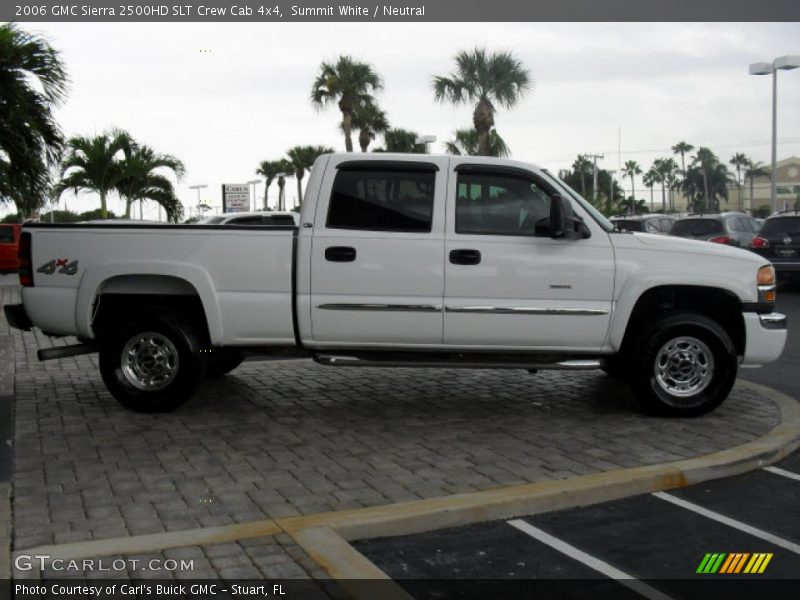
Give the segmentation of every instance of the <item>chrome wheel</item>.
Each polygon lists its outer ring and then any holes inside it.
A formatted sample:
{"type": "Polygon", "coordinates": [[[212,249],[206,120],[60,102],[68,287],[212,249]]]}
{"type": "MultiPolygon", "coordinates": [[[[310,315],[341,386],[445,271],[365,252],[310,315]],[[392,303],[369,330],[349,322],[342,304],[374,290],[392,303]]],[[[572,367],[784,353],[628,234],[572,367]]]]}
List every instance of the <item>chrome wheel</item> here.
{"type": "Polygon", "coordinates": [[[121,370],[127,382],[139,390],[148,391],[155,391],[163,389],[171,383],[177,374],[179,362],[179,354],[173,342],[162,334],[154,332],[143,332],[132,337],[124,344],[121,355],[121,370]]]}
{"type": "Polygon", "coordinates": [[[657,354],[654,367],[655,377],[660,387],[673,397],[685,398],[693,396],[704,390],[710,384],[714,374],[714,361],[712,353],[708,346],[699,339],[687,336],[675,338],[664,344],[657,354]]]}

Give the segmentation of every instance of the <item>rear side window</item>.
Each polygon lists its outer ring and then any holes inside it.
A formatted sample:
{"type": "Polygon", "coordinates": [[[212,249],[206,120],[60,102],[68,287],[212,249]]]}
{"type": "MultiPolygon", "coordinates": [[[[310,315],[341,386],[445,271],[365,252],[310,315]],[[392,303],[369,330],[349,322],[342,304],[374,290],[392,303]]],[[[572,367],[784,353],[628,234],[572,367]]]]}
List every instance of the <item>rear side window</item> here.
{"type": "Polygon", "coordinates": [[[13,243],[15,240],[14,232],[14,228],[6,226],[0,226],[0,243],[13,243]]]}
{"type": "Polygon", "coordinates": [[[724,233],[723,225],[720,221],[713,219],[686,219],[688,220],[677,221],[672,227],[670,233],[674,235],[683,236],[701,236],[713,234],[724,233]]]}
{"type": "Polygon", "coordinates": [[[273,215],[269,216],[264,216],[264,224],[268,225],[295,226],[295,221],[291,216],[287,215],[273,215]]]}
{"type": "Polygon", "coordinates": [[[800,217],[777,217],[779,218],[768,219],[763,226],[760,233],[761,236],[778,235],[788,234],[789,235],[800,236],[800,217]]]}
{"type": "Polygon", "coordinates": [[[435,174],[433,170],[422,169],[416,170],[347,168],[339,170],[334,181],[327,219],[327,228],[403,232],[431,232],[434,200],[435,174]]]}

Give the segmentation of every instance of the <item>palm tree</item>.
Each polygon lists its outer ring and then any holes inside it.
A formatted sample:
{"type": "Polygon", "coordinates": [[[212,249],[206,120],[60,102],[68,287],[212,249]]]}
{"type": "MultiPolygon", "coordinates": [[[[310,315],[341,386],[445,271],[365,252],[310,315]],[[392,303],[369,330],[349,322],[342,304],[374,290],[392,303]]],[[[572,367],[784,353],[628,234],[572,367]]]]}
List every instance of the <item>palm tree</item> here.
{"type": "Polygon", "coordinates": [[[340,56],[335,64],[323,62],[320,66],[320,70],[313,84],[311,94],[311,102],[318,109],[322,109],[336,102],[342,114],[342,122],[341,126],[344,132],[346,150],[351,153],[353,149],[351,135],[353,114],[357,107],[365,103],[376,93],[383,89],[383,80],[370,64],[353,60],[350,56],[340,56]]]}
{"type": "Polygon", "coordinates": [[[650,201],[650,210],[652,211],[654,207],[654,187],[657,182],[658,174],[654,165],[653,165],[644,173],[643,178],[643,184],[650,189],[651,200],[650,201]]]}
{"type": "MultiPolygon", "coordinates": [[[[662,212],[665,212],[667,207],[666,192],[667,187],[671,189],[675,179],[675,172],[677,169],[677,163],[671,158],[660,158],[655,160],[654,164],[657,174],[656,182],[661,183],[662,195],[662,212]]],[[[669,205],[672,209],[672,199],[670,194],[670,200],[669,205]]]]}
{"type": "Polygon", "coordinates": [[[291,168],[285,159],[280,160],[262,161],[256,170],[256,174],[265,177],[265,185],[263,209],[268,211],[268,191],[273,181],[277,178],[291,171],[291,168]]]}
{"type": "Polygon", "coordinates": [[[82,190],[94,192],[100,195],[100,204],[101,218],[107,218],[107,197],[117,186],[125,175],[119,157],[130,142],[130,136],[123,131],[114,130],[109,133],[104,133],[93,138],[78,136],[69,139],[67,155],[61,165],[61,180],[55,187],[56,198],[68,189],[72,189],[76,194],[82,190]]]}
{"type": "Polygon", "coordinates": [[[757,177],[771,177],[771,171],[765,164],[759,161],[753,161],[748,158],[744,175],[747,180],[749,180],[749,197],[751,208],[751,210],[754,196],[754,182],[757,177]]]}
{"type": "Polygon", "coordinates": [[[385,112],[378,107],[372,99],[368,99],[354,109],[352,117],[352,126],[359,129],[359,136],[358,141],[362,152],[366,152],[371,141],[376,138],[376,134],[383,133],[389,129],[389,123],[385,112]]]}
{"type": "Polygon", "coordinates": [[[632,197],[635,201],[635,191],[634,176],[642,174],[642,170],[639,164],[634,160],[629,160],[625,162],[621,175],[624,177],[630,177],[632,189],[631,199],[632,197]]]}
{"type": "Polygon", "coordinates": [[[694,150],[694,146],[686,142],[682,141],[671,147],[673,154],[681,156],[681,172],[685,178],[686,175],[685,155],[694,150]]]}
{"type": "Polygon", "coordinates": [[[302,180],[306,171],[311,169],[315,161],[320,155],[334,152],[334,149],[322,146],[296,146],[287,151],[288,160],[292,165],[297,182],[298,200],[298,207],[302,205],[302,180]]]}
{"type": "Polygon", "coordinates": [[[743,183],[741,170],[746,167],[748,163],[748,159],[746,155],[742,153],[735,153],[731,158],[729,162],[735,168],[736,174],[736,182],[738,190],[738,207],[740,211],[743,207],[742,196],[742,185],[743,183]]]}
{"type": "MultiPolygon", "coordinates": [[[[459,129],[454,132],[454,138],[445,144],[447,153],[455,155],[477,155],[479,150],[478,145],[478,134],[476,129],[459,129]]],[[[489,135],[490,147],[490,156],[501,157],[509,157],[510,150],[504,141],[494,128],[492,128],[489,135]]]]}
{"type": "Polygon", "coordinates": [[[169,221],[177,222],[182,218],[183,208],[176,194],[172,182],[157,170],[170,170],[179,181],[185,171],[184,164],[174,156],[156,153],[152,148],[129,141],[123,149],[124,158],[121,162],[122,178],[116,185],[116,189],[125,200],[125,218],[130,218],[131,205],[136,201],[142,204],[144,200],[153,200],[164,208],[169,221]]]}
{"type": "Polygon", "coordinates": [[[591,169],[593,169],[593,164],[586,155],[578,155],[572,166],[573,171],[579,175],[581,184],[581,192],[582,196],[586,197],[586,189],[585,180],[586,176],[591,169]]]}
{"type": "Polygon", "coordinates": [[[285,191],[286,177],[291,176],[294,172],[294,168],[291,162],[285,159],[281,159],[279,162],[281,166],[277,180],[277,184],[279,189],[278,210],[285,210],[285,191]]]}
{"type": "Polygon", "coordinates": [[[12,200],[23,215],[28,216],[47,201],[50,185],[50,168],[58,163],[64,142],[62,133],[52,113],[52,109],[60,105],[66,96],[68,79],[59,54],[44,38],[24,32],[11,23],[0,26],[0,204],[12,200]]]}
{"type": "Polygon", "coordinates": [[[412,153],[417,154],[427,154],[427,148],[425,144],[417,144],[416,140],[420,137],[416,132],[399,128],[392,128],[384,132],[384,146],[380,148],[376,148],[374,152],[412,153]]]}
{"type": "Polygon", "coordinates": [[[509,52],[499,52],[489,55],[484,48],[476,48],[472,51],[462,51],[455,56],[456,72],[447,77],[435,76],[432,82],[436,101],[449,101],[456,105],[464,103],[476,103],[473,115],[473,125],[478,134],[478,155],[489,156],[491,150],[490,131],[494,125],[495,104],[509,109],[528,93],[532,86],[529,72],[520,61],[509,52]]]}

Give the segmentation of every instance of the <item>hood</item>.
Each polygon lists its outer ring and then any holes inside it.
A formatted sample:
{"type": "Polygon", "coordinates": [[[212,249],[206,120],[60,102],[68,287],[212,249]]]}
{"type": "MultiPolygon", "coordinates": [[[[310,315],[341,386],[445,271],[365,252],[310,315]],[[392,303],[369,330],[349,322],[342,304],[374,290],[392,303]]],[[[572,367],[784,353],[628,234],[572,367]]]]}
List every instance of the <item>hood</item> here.
{"type": "MultiPolygon", "coordinates": [[[[666,235],[661,235],[645,233],[634,233],[630,235],[640,244],[650,249],[706,256],[714,256],[745,260],[749,262],[763,264],[767,261],[762,257],[746,249],[705,241],[666,235]]],[[[612,240],[616,240],[616,236],[612,234],[612,240]]]]}

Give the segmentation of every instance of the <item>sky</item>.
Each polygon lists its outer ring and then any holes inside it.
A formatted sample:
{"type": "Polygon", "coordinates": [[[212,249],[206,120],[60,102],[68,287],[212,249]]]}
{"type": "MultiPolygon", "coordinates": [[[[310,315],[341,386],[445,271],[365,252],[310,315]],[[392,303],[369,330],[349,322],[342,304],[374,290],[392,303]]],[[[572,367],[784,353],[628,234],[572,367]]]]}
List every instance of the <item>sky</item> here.
{"type": "MultiPolygon", "coordinates": [[[[302,144],[325,145],[344,151],[338,108],[316,111],[309,102],[310,89],[321,62],[345,53],[372,64],[386,82],[378,102],[387,111],[391,125],[438,136],[431,150],[441,152],[455,129],[470,126],[473,107],[434,103],[431,78],[452,72],[455,52],[477,46],[513,52],[529,69],[534,85],[531,93],[510,110],[498,109],[495,125],[517,159],[553,169],[567,168],[579,153],[604,154],[599,166],[610,170],[633,158],[646,169],[656,157],[671,155],[670,147],[682,139],[696,146],[709,146],[725,162],[737,151],[768,164],[770,157],[772,88],[770,78],[748,75],[748,64],[800,52],[800,23],[558,23],[226,23],[222,24],[126,23],[27,23],[22,28],[43,34],[62,54],[71,79],[69,99],[55,112],[66,135],[93,135],[115,126],[128,130],[139,141],[183,160],[188,171],[176,188],[188,215],[197,204],[197,192],[188,186],[206,183],[201,200],[217,208],[221,203],[220,184],[252,181],[259,161],[280,158],[289,147],[302,144]]],[[[778,81],[778,159],[800,155],[800,70],[779,72],[778,81]]],[[[100,206],[96,196],[67,193],[61,197],[61,208],[80,211],[100,206]]],[[[144,205],[144,218],[158,218],[156,204],[144,205]]],[[[294,179],[287,182],[287,199],[291,204],[296,196],[294,179]]],[[[111,199],[110,208],[119,213],[123,202],[111,199]]],[[[277,185],[272,184],[270,204],[277,198],[277,185]]],[[[260,185],[257,198],[260,206],[264,188],[260,185]]]]}

